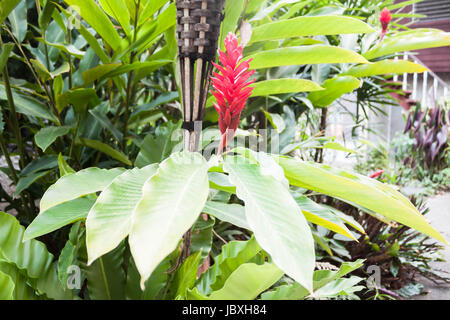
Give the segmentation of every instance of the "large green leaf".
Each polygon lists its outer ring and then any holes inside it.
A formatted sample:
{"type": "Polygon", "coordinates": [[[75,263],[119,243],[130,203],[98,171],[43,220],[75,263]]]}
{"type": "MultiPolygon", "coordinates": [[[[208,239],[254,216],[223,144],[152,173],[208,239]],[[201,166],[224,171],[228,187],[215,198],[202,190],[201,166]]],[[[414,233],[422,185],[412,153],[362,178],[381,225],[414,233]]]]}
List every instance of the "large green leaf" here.
{"type": "Polygon", "coordinates": [[[174,293],[173,298],[179,299],[180,298],[184,298],[186,294],[186,291],[194,286],[197,276],[197,272],[201,257],[202,255],[200,250],[190,256],[184,261],[182,265],[177,271],[175,275],[174,281],[172,285],[174,293]]]}
{"type": "Polygon", "coordinates": [[[89,213],[86,223],[87,233],[86,243],[88,251],[89,263],[91,263],[99,257],[115,248],[124,238],[128,236],[132,228],[135,217],[135,211],[136,207],[143,195],[142,188],[144,184],[156,171],[158,167],[157,165],[150,165],[140,169],[136,168],[128,171],[116,177],[107,188],[103,190],[89,213]]]}
{"type": "Polygon", "coordinates": [[[419,64],[414,63],[409,61],[401,60],[383,60],[371,64],[361,65],[353,67],[349,70],[340,76],[347,75],[358,77],[368,77],[377,75],[392,74],[415,73],[421,73],[428,70],[427,68],[419,64]]]}
{"type": "MultiPolygon", "coordinates": [[[[13,286],[14,286],[12,294],[14,300],[41,300],[47,298],[47,297],[38,294],[38,291],[34,289],[31,285],[36,284],[22,272],[13,265],[6,262],[0,259],[0,272],[10,277],[13,281],[13,286]]],[[[1,284],[0,288],[2,288],[1,284]]]]}
{"type": "Polygon", "coordinates": [[[362,55],[367,59],[375,59],[375,58],[401,52],[429,48],[446,46],[450,46],[450,33],[437,29],[414,29],[408,31],[400,32],[390,37],[386,37],[381,44],[375,45],[377,46],[362,55]]]}
{"type": "Polygon", "coordinates": [[[24,241],[32,239],[57,230],[67,225],[86,218],[90,209],[94,205],[94,200],[85,197],[79,198],[70,201],[64,202],[47,210],[40,213],[27,228],[24,235],[24,241]]]}
{"type": "Polygon", "coordinates": [[[0,49],[0,73],[2,73],[4,68],[5,67],[8,60],[11,52],[14,48],[15,45],[12,43],[6,43],[5,45],[4,43],[0,49]]]}
{"type": "Polygon", "coordinates": [[[323,90],[319,85],[312,81],[301,79],[274,79],[272,80],[268,80],[257,82],[252,85],[254,89],[252,93],[252,97],[261,96],[267,96],[276,94],[293,93],[312,91],[316,91],[323,90]]]}
{"type": "Polygon", "coordinates": [[[318,64],[323,63],[369,63],[366,59],[360,55],[352,51],[333,46],[319,45],[309,45],[311,46],[289,47],[281,48],[263,51],[254,54],[246,58],[253,58],[250,64],[250,68],[253,69],[269,68],[282,66],[293,65],[318,64]]]}
{"type": "Polygon", "coordinates": [[[135,220],[129,238],[130,248],[141,276],[141,287],[145,282],[159,263],[171,252],[175,249],[183,234],[193,225],[203,208],[207,198],[209,190],[207,171],[208,165],[205,159],[198,153],[183,152],[171,154],[171,157],[162,162],[158,170],[144,185],[142,198],[135,210],[135,220]]]}
{"type": "Polygon", "coordinates": [[[95,29],[100,36],[115,50],[119,50],[122,41],[109,18],[105,14],[94,0],[65,0],[66,3],[76,9],[84,20],[95,29]]]}
{"type": "Polygon", "coordinates": [[[354,18],[342,16],[328,16],[305,16],[264,24],[253,29],[252,37],[250,43],[261,41],[278,40],[294,37],[308,36],[325,35],[351,34],[354,33],[369,33],[375,31],[369,25],[360,20],[354,18]]]}
{"type": "Polygon", "coordinates": [[[14,192],[14,197],[17,197],[23,191],[27,189],[35,182],[45,176],[51,172],[50,170],[45,170],[47,171],[34,172],[24,176],[20,177],[20,178],[17,184],[16,189],[14,192]]]}
{"type": "Polygon", "coordinates": [[[0,24],[2,24],[6,18],[15,7],[22,1],[20,0],[4,0],[0,1],[0,24]]]}
{"type": "Polygon", "coordinates": [[[23,242],[24,229],[13,216],[0,211],[0,260],[12,266],[26,276],[29,284],[42,295],[46,295],[48,298],[57,299],[71,299],[72,293],[68,290],[64,291],[58,280],[56,270],[53,263],[54,256],[48,252],[44,244],[35,240],[30,240],[23,242]]]}
{"type": "Polygon", "coordinates": [[[270,254],[274,262],[288,275],[311,291],[312,287],[312,277],[315,264],[314,243],[310,229],[300,209],[283,182],[274,176],[262,171],[261,167],[242,157],[225,157],[224,170],[229,173],[230,181],[236,185],[236,195],[245,202],[246,219],[258,242],[264,250],[270,254]]]}
{"type": "Polygon", "coordinates": [[[251,263],[247,263],[238,267],[230,276],[226,281],[223,287],[219,290],[212,293],[209,297],[210,300],[253,300],[262,292],[269,288],[283,276],[283,272],[275,264],[268,263],[261,265],[251,263]]]}
{"type": "Polygon", "coordinates": [[[311,92],[308,96],[308,98],[314,106],[319,107],[327,107],[344,94],[353,92],[356,89],[360,87],[361,81],[354,77],[350,76],[341,76],[326,80],[323,85],[325,90],[318,92],[311,92]]]}
{"type": "Polygon", "coordinates": [[[230,31],[231,32],[235,33],[240,16],[241,18],[246,1],[244,0],[235,0],[231,1],[225,1],[224,18],[220,26],[219,47],[224,52],[224,40],[230,31]]]}
{"type": "Polygon", "coordinates": [[[88,168],[75,173],[66,175],[59,179],[57,182],[47,189],[42,198],[40,204],[40,211],[42,212],[47,210],[50,208],[62,203],[81,197],[85,195],[101,191],[109,185],[114,178],[125,171],[121,168],[117,168],[109,170],[96,168],[88,168]]]}
{"type": "Polygon", "coordinates": [[[303,161],[286,157],[276,157],[279,163],[283,168],[287,178],[292,185],[312,190],[338,198],[344,201],[349,201],[359,205],[426,234],[437,239],[447,243],[444,237],[428,223],[424,217],[412,204],[409,200],[400,193],[389,186],[373,179],[354,173],[346,172],[326,165],[303,161]]]}

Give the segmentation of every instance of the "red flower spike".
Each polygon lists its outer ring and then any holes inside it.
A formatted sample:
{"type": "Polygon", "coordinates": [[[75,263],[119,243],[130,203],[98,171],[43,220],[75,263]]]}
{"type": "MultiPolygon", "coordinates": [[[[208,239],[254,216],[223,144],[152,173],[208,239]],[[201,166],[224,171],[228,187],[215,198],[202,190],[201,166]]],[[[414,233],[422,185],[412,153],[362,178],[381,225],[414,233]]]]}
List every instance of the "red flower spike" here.
{"type": "Polygon", "coordinates": [[[254,74],[255,70],[249,70],[249,64],[251,60],[242,61],[243,57],[242,53],[243,49],[239,44],[238,39],[234,34],[230,32],[225,39],[225,44],[226,52],[219,50],[219,57],[220,65],[213,63],[214,67],[219,71],[213,73],[212,84],[214,90],[212,93],[218,102],[213,104],[219,115],[219,127],[222,135],[222,139],[218,149],[220,154],[232,138],[240,122],[240,115],[248,99],[252,95],[253,88],[248,86],[255,82],[248,79],[254,74]]]}
{"type": "Polygon", "coordinates": [[[392,19],[391,12],[385,7],[382,11],[380,15],[380,20],[382,27],[382,31],[380,41],[381,42],[388,31],[389,25],[392,19]]]}

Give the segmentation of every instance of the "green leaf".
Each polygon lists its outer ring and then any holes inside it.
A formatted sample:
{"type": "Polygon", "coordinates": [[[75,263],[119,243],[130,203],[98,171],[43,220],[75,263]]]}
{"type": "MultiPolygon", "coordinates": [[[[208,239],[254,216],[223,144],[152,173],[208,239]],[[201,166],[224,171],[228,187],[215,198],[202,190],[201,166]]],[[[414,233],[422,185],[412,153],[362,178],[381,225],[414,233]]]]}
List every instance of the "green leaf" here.
{"type": "Polygon", "coordinates": [[[133,122],[139,117],[145,116],[146,113],[155,109],[161,105],[163,105],[173,101],[179,98],[179,94],[178,91],[163,93],[155,99],[148,103],[138,106],[133,112],[130,117],[130,122],[133,122]]]}
{"type": "Polygon", "coordinates": [[[432,29],[418,28],[420,29],[415,29],[398,33],[390,37],[386,37],[383,42],[367,52],[363,54],[364,57],[371,60],[379,57],[402,52],[437,47],[450,46],[450,33],[437,29],[432,29]]]}
{"type": "Polygon", "coordinates": [[[122,65],[119,63],[111,63],[107,64],[99,65],[82,73],[82,77],[84,81],[84,85],[86,86],[92,83],[97,80],[101,79],[107,74],[119,67],[122,65]]]}
{"type": "Polygon", "coordinates": [[[4,68],[5,67],[8,60],[10,54],[14,48],[15,45],[12,43],[5,43],[7,44],[3,44],[0,49],[0,73],[2,73],[4,68]]]}
{"type": "Polygon", "coordinates": [[[300,209],[283,182],[266,173],[264,174],[259,166],[250,162],[246,159],[241,157],[225,157],[224,170],[229,173],[230,181],[236,186],[237,196],[245,202],[246,219],[258,242],[264,250],[270,254],[274,262],[288,275],[312,292],[312,277],[315,264],[314,243],[310,229],[300,209]]]}
{"type": "Polygon", "coordinates": [[[351,34],[356,33],[368,33],[376,31],[363,21],[354,18],[342,16],[303,16],[286,20],[277,21],[261,25],[254,28],[253,29],[252,37],[250,43],[261,41],[278,40],[294,37],[308,36],[325,35],[351,34]]]}
{"type": "Polygon", "coordinates": [[[275,79],[273,80],[268,80],[257,82],[251,85],[255,88],[252,93],[252,97],[261,96],[268,96],[277,94],[292,93],[323,90],[319,85],[312,81],[301,79],[275,79]]]}
{"type": "MultiPolygon", "coordinates": [[[[58,112],[62,112],[65,107],[69,105],[73,105],[78,114],[79,113],[83,112],[87,105],[92,101],[98,101],[98,98],[95,90],[91,88],[80,88],[76,89],[69,90],[62,94],[56,97],[56,104],[58,112]]],[[[97,104],[96,102],[92,104],[97,104]]]]}
{"type": "Polygon", "coordinates": [[[76,9],[84,20],[95,29],[100,36],[111,46],[114,51],[119,50],[122,40],[116,31],[112,23],[99,7],[94,0],[65,0],[66,3],[76,9]]]}
{"type": "Polygon", "coordinates": [[[325,165],[308,162],[285,157],[277,157],[278,163],[282,166],[287,177],[291,185],[316,191],[345,201],[349,201],[369,209],[388,218],[403,224],[444,242],[447,243],[444,237],[430,225],[419,211],[413,206],[411,202],[400,193],[389,186],[373,179],[355,173],[351,173],[325,165]]]}
{"type": "Polygon", "coordinates": [[[409,61],[401,60],[383,60],[371,64],[361,65],[353,67],[346,72],[340,75],[348,75],[361,78],[362,77],[368,77],[377,75],[392,74],[415,73],[421,73],[428,70],[427,68],[419,64],[414,63],[409,61]]]}
{"type": "Polygon", "coordinates": [[[1,287],[0,294],[0,301],[3,300],[13,300],[14,298],[14,292],[15,286],[13,281],[10,276],[0,271],[0,289],[1,287]]]}
{"type": "Polygon", "coordinates": [[[62,177],[68,174],[76,173],[75,172],[67,163],[61,153],[58,156],[58,164],[60,175],[60,177],[62,177]]]}
{"type": "Polygon", "coordinates": [[[301,209],[305,217],[309,222],[319,225],[356,241],[357,240],[352,233],[339,218],[334,215],[330,210],[311,200],[305,196],[301,196],[296,199],[297,203],[301,209]]]}
{"type": "Polygon", "coordinates": [[[47,171],[34,172],[24,176],[20,177],[16,187],[16,189],[14,193],[14,197],[16,197],[23,191],[27,189],[35,182],[45,176],[51,172],[51,170],[47,170],[47,171]]]}
{"type": "Polygon", "coordinates": [[[154,163],[158,163],[169,157],[175,146],[179,144],[182,135],[176,135],[176,131],[180,129],[181,125],[181,121],[175,123],[170,121],[158,126],[155,130],[155,134],[147,134],[140,146],[140,151],[136,159],[135,164],[138,167],[142,167],[154,163]]]}
{"type": "MultiPolygon", "coordinates": [[[[12,93],[17,112],[27,115],[45,119],[49,120],[55,123],[58,123],[58,119],[48,109],[46,105],[40,102],[40,101],[29,96],[27,96],[17,93],[13,89],[13,93],[12,93]]],[[[7,95],[3,84],[0,84],[0,100],[7,100],[7,95]]]]}
{"type": "Polygon", "coordinates": [[[111,183],[113,179],[125,171],[123,168],[117,168],[108,170],[96,168],[88,168],[72,174],[68,174],[62,177],[54,184],[47,189],[40,202],[40,210],[43,212],[57,205],[83,196],[103,190],[111,183]]]}
{"type": "Polygon", "coordinates": [[[220,26],[220,35],[218,40],[219,48],[224,52],[224,41],[229,32],[235,32],[238,27],[238,22],[243,12],[245,5],[246,0],[235,0],[231,1],[225,1],[224,18],[220,26]]]}
{"type": "Polygon", "coordinates": [[[251,263],[247,263],[242,265],[231,274],[221,289],[212,293],[209,297],[210,300],[253,300],[262,292],[269,288],[283,276],[283,272],[274,264],[268,263],[261,265],[251,263]]]}
{"type": "Polygon", "coordinates": [[[92,264],[88,266],[83,264],[82,267],[87,280],[87,286],[90,299],[95,300],[125,300],[126,284],[126,275],[123,268],[124,262],[124,253],[126,248],[125,243],[121,243],[117,248],[101,257],[92,264]]]}
{"type": "Polygon", "coordinates": [[[161,163],[157,172],[143,186],[143,196],[136,209],[134,222],[129,238],[130,248],[141,277],[141,285],[142,287],[158,264],[171,252],[175,249],[183,234],[194,224],[205,204],[209,191],[207,171],[208,165],[205,159],[198,153],[181,152],[172,154],[170,158],[161,163]]]}
{"type": "Polygon", "coordinates": [[[130,16],[128,9],[124,1],[120,0],[99,0],[99,3],[105,12],[107,13],[117,21],[119,22],[127,36],[131,35],[130,16]]]}
{"type": "Polygon", "coordinates": [[[24,228],[19,223],[14,216],[0,211],[0,256],[1,260],[12,266],[26,276],[29,284],[42,295],[45,294],[48,298],[55,299],[70,299],[73,294],[69,291],[64,291],[58,280],[56,270],[53,264],[53,255],[48,252],[44,244],[36,240],[22,241],[24,232],[24,228]]]}
{"type": "Polygon", "coordinates": [[[10,13],[21,1],[22,0],[2,0],[0,3],[0,24],[2,24],[6,18],[10,13]]]}
{"type": "Polygon", "coordinates": [[[318,92],[311,92],[308,96],[308,98],[314,106],[319,107],[327,107],[346,93],[350,93],[361,86],[361,82],[357,78],[350,76],[339,76],[334,78],[326,80],[323,85],[325,90],[318,92]]]}
{"type": "Polygon", "coordinates": [[[101,152],[127,165],[131,166],[132,164],[131,162],[125,154],[100,141],[99,140],[95,140],[84,138],[79,137],[79,143],[90,148],[92,148],[101,152]]]}
{"type": "Polygon", "coordinates": [[[125,238],[128,236],[132,228],[135,217],[135,209],[143,194],[142,189],[144,183],[157,171],[158,165],[150,165],[141,169],[136,169],[129,170],[116,177],[100,195],[89,213],[86,223],[87,235],[86,240],[86,244],[88,252],[88,263],[90,264],[99,257],[112,250],[125,238]]]}
{"type": "Polygon", "coordinates": [[[218,290],[222,288],[225,282],[234,271],[240,266],[245,263],[251,262],[261,250],[261,248],[256,241],[253,236],[249,241],[231,241],[221,247],[221,253],[215,257],[213,266],[208,269],[205,273],[203,273],[196,287],[204,294],[208,295],[214,290],[218,290]]]}
{"type": "Polygon", "coordinates": [[[174,279],[173,287],[175,292],[174,298],[180,298],[178,297],[184,298],[186,294],[186,291],[194,286],[197,276],[197,271],[202,254],[202,252],[198,251],[190,256],[183,262],[182,266],[178,269],[174,279]]]}
{"type": "Polygon", "coordinates": [[[366,59],[355,52],[337,47],[322,45],[309,45],[311,46],[288,47],[262,51],[245,58],[253,58],[250,64],[250,68],[253,69],[269,68],[282,66],[293,65],[318,64],[323,63],[369,63],[366,59]]]}
{"type": "Polygon", "coordinates": [[[8,16],[8,18],[12,30],[11,30],[14,35],[19,43],[22,43],[25,38],[27,31],[28,24],[27,21],[27,2],[22,0],[8,16]]]}
{"type": "Polygon", "coordinates": [[[55,155],[45,155],[36,159],[31,162],[20,172],[20,176],[25,176],[36,172],[55,168],[57,165],[57,156],[55,155]]]}
{"type": "Polygon", "coordinates": [[[89,112],[101,125],[111,133],[118,142],[122,142],[123,138],[123,134],[116,128],[109,118],[98,109],[93,109],[89,110],[89,112]]]}
{"type": "Polygon", "coordinates": [[[51,1],[46,1],[44,6],[39,15],[38,19],[38,23],[41,30],[46,30],[51,20],[54,10],[56,6],[55,2],[51,1]]]}
{"type": "Polygon", "coordinates": [[[78,255],[82,244],[84,233],[84,229],[81,225],[80,221],[72,226],[69,234],[69,238],[61,252],[61,253],[58,259],[58,278],[60,282],[63,286],[67,286],[69,276],[72,271],[71,266],[79,266],[78,255]]]}
{"type": "Polygon", "coordinates": [[[236,191],[236,187],[229,180],[228,175],[218,172],[209,172],[208,174],[210,186],[211,188],[223,191],[230,193],[235,193],[236,191]]]}
{"type": "Polygon", "coordinates": [[[64,202],[47,210],[40,213],[27,228],[24,235],[24,241],[29,240],[49,233],[80,220],[84,220],[87,216],[94,203],[94,200],[85,197],[79,198],[70,201],[64,202]]]}
{"type": "Polygon", "coordinates": [[[46,150],[58,137],[66,135],[70,130],[70,127],[66,126],[59,127],[49,126],[51,127],[46,127],[41,129],[35,136],[35,141],[37,146],[39,147],[45,152],[46,150]]]}
{"type": "Polygon", "coordinates": [[[214,201],[208,201],[202,211],[211,215],[221,220],[232,224],[241,228],[246,228],[244,229],[251,230],[247,223],[245,214],[245,210],[244,206],[237,204],[230,204],[214,201]]]}

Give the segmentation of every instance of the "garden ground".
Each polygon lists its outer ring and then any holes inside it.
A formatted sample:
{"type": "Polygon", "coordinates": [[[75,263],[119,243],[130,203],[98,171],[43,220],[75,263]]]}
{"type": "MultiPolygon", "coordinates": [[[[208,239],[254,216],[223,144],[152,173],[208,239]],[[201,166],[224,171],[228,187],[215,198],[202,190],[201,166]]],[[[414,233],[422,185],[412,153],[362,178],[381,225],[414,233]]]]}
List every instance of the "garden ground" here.
{"type": "MultiPolygon", "coordinates": [[[[430,209],[430,212],[426,215],[429,221],[448,241],[450,238],[450,193],[435,195],[427,201],[427,205],[430,209]]],[[[450,284],[439,285],[428,279],[418,276],[417,280],[425,286],[425,290],[428,294],[415,297],[414,300],[450,300],[450,284]]],[[[446,262],[437,262],[431,264],[434,269],[446,274],[447,278],[450,273],[450,247],[446,246],[442,253],[446,262]]]]}

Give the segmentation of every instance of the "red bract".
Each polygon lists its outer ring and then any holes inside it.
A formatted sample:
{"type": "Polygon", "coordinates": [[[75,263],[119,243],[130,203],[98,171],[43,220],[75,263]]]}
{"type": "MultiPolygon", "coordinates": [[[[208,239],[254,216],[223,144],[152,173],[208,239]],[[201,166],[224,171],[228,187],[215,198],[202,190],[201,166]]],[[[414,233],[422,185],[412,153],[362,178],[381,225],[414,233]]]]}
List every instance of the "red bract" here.
{"type": "Polygon", "coordinates": [[[380,15],[380,20],[382,27],[382,31],[380,41],[381,42],[388,30],[392,17],[390,11],[385,7],[382,11],[380,15]]]}
{"type": "Polygon", "coordinates": [[[230,32],[225,39],[225,44],[226,52],[219,50],[219,55],[220,65],[213,63],[218,71],[213,73],[212,83],[214,90],[212,93],[218,102],[213,104],[219,114],[219,127],[222,135],[222,139],[219,148],[219,153],[221,153],[233,136],[239,124],[241,113],[245,105],[253,90],[253,87],[247,87],[255,81],[248,79],[254,74],[255,70],[249,70],[249,64],[251,60],[243,61],[242,48],[239,44],[236,36],[230,32]]]}

